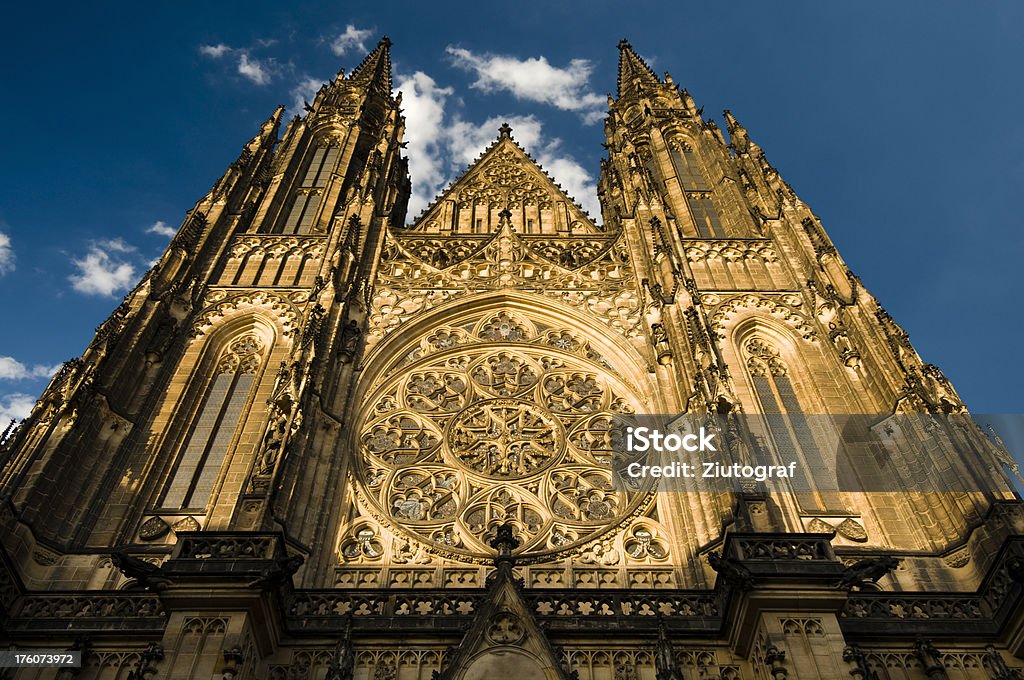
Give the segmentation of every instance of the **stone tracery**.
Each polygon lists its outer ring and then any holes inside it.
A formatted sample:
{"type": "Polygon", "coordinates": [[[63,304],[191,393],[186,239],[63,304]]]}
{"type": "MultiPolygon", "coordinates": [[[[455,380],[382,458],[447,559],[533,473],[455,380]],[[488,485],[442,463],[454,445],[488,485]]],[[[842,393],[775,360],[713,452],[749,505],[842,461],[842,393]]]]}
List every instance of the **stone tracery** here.
{"type": "MultiPolygon", "coordinates": [[[[570,330],[550,328],[513,310],[498,310],[469,323],[433,328],[404,363],[376,385],[360,424],[358,481],[370,511],[395,532],[454,558],[478,559],[490,553],[486,536],[497,524],[512,523],[530,554],[556,554],[580,546],[620,527],[650,502],[650,495],[613,490],[610,463],[613,449],[622,438],[626,420],[640,402],[589,345],[570,330]]],[[[358,552],[358,540],[349,540],[350,550],[358,552]]]]}

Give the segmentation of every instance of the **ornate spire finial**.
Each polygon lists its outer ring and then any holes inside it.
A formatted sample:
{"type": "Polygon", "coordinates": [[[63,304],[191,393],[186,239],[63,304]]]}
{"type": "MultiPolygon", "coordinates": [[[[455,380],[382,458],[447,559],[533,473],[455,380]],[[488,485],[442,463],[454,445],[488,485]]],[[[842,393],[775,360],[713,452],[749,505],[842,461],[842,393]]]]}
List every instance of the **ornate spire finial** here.
{"type": "Polygon", "coordinates": [[[390,53],[391,40],[386,36],[379,41],[377,45],[349,75],[349,80],[364,80],[370,84],[379,84],[386,92],[390,93],[392,86],[392,79],[390,53]]]}
{"type": "Polygon", "coordinates": [[[503,139],[506,138],[511,139],[512,137],[511,133],[512,129],[508,122],[504,122],[499,129],[499,139],[503,139]]]}
{"type": "Polygon", "coordinates": [[[617,90],[618,96],[622,97],[626,90],[632,87],[637,80],[649,85],[656,85],[660,84],[658,77],[649,66],[634,50],[628,40],[622,39],[618,45],[620,51],[617,90]]]}
{"type": "Polygon", "coordinates": [[[500,567],[503,564],[514,564],[515,559],[512,555],[513,551],[522,543],[515,536],[513,525],[507,523],[499,526],[497,528],[495,537],[490,541],[490,546],[498,552],[495,558],[495,564],[500,567]]]}

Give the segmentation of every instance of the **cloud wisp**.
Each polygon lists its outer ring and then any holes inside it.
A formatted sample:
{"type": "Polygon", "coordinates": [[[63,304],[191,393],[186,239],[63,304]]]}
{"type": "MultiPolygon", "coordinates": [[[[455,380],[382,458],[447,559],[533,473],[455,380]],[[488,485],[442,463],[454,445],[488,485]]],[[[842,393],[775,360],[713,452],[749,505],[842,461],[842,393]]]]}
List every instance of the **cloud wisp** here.
{"type": "Polygon", "coordinates": [[[292,98],[291,113],[295,115],[303,115],[305,111],[304,107],[306,103],[313,101],[320,88],[325,84],[324,81],[311,77],[305,76],[289,91],[292,98]]]}
{"type": "Polygon", "coordinates": [[[162,220],[158,220],[151,226],[145,229],[145,233],[153,234],[169,238],[173,238],[177,233],[177,229],[169,225],[162,220]]]}
{"type": "Polygon", "coordinates": [[[271,75],[266,64],[260,60],[252,57],[246,52],[241,52],[237,67],[238,73],[255,84],[258,85],[267,85],[271,80],[271,75]]]}
{"type": "Polygon", "coordinates": [[[15,256],[10,237],[6,234],[0,231],[0,277],[15,270],[15,256]]]}
{"type": "Polygon", "coordinates": [[[587,124],[599,122],[603,117],[606,99],[589,89],[590,76],[593,70],[593,63],[585,59],[572,59],[565,68],[554,67],[544,56],[524,59],[487,53],[477,54],[465,48],[448,46],[446,50],[454,66],[475,74],[476,78],[471,87],[489,93],[505,91],[518,99],[552,106],[561,110],[577,112],[587,124]]]}
{"type": "Polygon", "coordinates": [[[0,433],[6,427],[10,420],[22,420],[30,415],[31,411],[35,404],[36,398],[27,394],[16,393],[0,396],[0,433]]]}
{"type": "Polygon", "coordinates": [[[88,295],[96,295],[110,297],[119,292],[127,291],[136,282],[137,272],[135,265],[124,256],[135,253],[135,248],[120,239],[92,242],[83,258],[71,258],[76,272],[68,277],[75,291],[88,295]]]}
{"type": "Polygon", "coordinates": [[[333,53],[337,56],[343,56],[354,49],[362,52],[366,52],[366,41],[374,33],[374,29],[359,29],[353,24],[348,24],[344,32],[335,37],[330,44],[333,53]]]}
{"type": "Polygon", "coordinates": [[[198,48],[200,53],[205,56],[216,59],[220,58],[232,51],[232,48],[222,43],[215,45],[202,45],[198,48]]]}
{"type": "Polygon", "coordinates": [[[48,366],[39,364],[29,367],[12,357],[6,356],[0,356],[0,380],[19,380],[45,378],[52,377],[60,367],[60,365],[48,366]]]}
{"type": "MultiPolygon", "coordinates": [[[[249,49],[243,48],[235,48],[222,43],[213,45],[207,44],[198,46],[198,50],[200,54],[211,59],[218,60],[228,57],[234,58],[237,74],[256,85],[267,85],[272,81],[278,69],[274,58],[262,59],[252,56],[249,49]]],[[[261,47],[272,45],[277,41],[258,41],[261,47]]]]}

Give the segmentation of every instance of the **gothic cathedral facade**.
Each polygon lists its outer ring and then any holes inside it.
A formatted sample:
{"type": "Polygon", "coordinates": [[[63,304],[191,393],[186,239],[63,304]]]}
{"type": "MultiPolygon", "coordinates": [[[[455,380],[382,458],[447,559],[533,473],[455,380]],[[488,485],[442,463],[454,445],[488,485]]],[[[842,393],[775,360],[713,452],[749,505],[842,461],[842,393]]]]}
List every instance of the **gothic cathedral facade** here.
{"type": "Polygon", "coordinates": [[[668,76],[659,78],[624,40],[619,46],[618,95],[610,97],[599,189],[602,216],[589,216],[517,143],[509,126],[420,216],[405,215],[410,192],[400,95],[392,95],[390,43],[385,37],[357,68],[325,85],[304,114],[283,126],[279,108],[187,217],[163,256],[98,331],[83,355],[63,365],[27,419],[4,437],[0,455],[0,644],[10,649],[77,650],[81,668],[22,668],[4,678],[478,680],[502,673],[553,680],[1020,678],[1024,655],[1024,509],[1007,476],[1006,450],[980,430],[939,368],[922,362],[905,334],[847,267],[822,226],[729,111],[725,135],[668,76]],[[645,413],[714,415],[729,424],[723,460],[744,463],[785,450],[809,470],[837,467],[818,431],[793,425],[755,435],[750,423],[786,414],[872,414],[900,490],[794,489],[781,480],[737,488],[702,479],[676,494],[615,485],[610,468],[622,416],[645,413]],[[931,445],[911,456],[899,441],[919,422],[931,445]]]}

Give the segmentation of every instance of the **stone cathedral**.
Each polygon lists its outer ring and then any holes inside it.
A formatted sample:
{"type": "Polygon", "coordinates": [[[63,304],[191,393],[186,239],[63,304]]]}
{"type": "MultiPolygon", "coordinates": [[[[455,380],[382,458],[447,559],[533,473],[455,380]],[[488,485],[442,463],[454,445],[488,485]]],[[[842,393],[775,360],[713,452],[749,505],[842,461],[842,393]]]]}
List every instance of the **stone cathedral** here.
{"type": "Polygon", "coordinates": [[[505,124],[480,156],[418,216],[406,215],[410,192],[400,94],[392,93],[390,42],[385,38],[353,71],[340,73],[289,123],[277,109],[185,219],[164,255],[98,330],[81,357],[64,363],[27,419],[4,434],[0,457],[0,649],[78,651],[81,667],[6,669],[1,677],[121,680],[479,680],[502,677],[555,680],[1024,678],[1024,507],[1010,482],[1006,447],[975,424],[941,370],[921,360],[906,335],[845,264],[821,224],[729,111],[724,133],[671,78],[656,75],[625,40],[619,44],[617,95],[609,98],[599,192],[602,216],[590,216],[532,158],[505,124]],[[801,414],[862,414],[872,423],[863,434],[888,461],[885,489],[688,479],[674,492],[614,483],[611,466],[624,417],[652,413],[704,416],[726,423],[722,462],[792,461],[819,474],[840,467],[825,427],[807,425],[801,414]],[[907,448],[917,428],[927,447],[907,448]]]}

